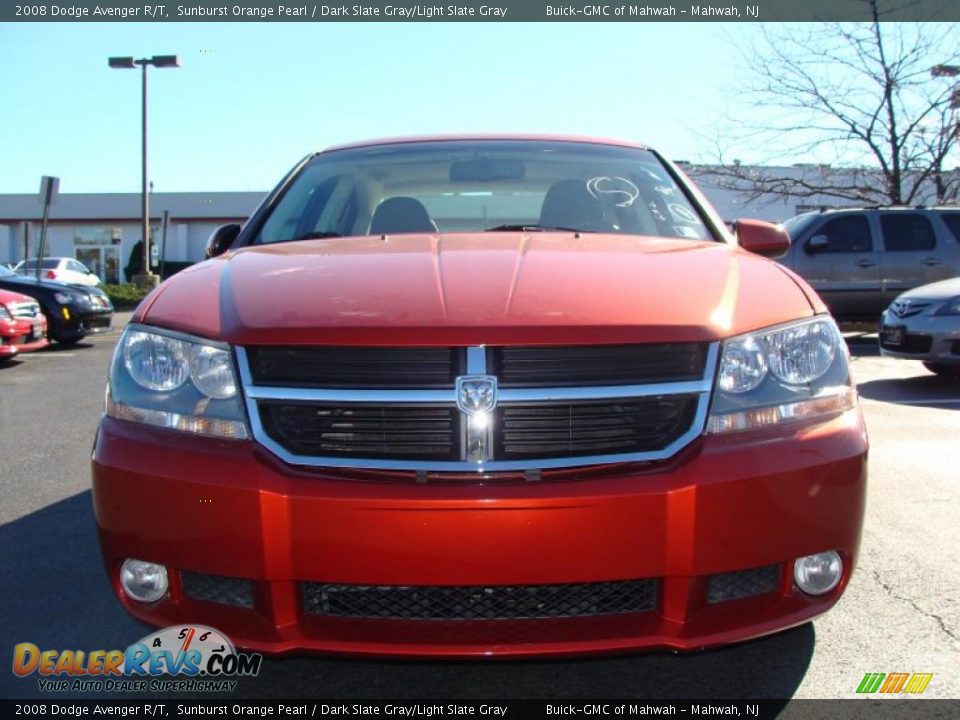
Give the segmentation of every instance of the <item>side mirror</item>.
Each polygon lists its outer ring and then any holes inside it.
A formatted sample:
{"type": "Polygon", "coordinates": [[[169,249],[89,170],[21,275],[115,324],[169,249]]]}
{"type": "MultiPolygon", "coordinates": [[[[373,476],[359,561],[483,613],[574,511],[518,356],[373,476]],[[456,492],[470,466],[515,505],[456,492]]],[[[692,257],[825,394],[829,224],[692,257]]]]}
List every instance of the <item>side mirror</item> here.
{"type": "Polygon", "coordinates": [[[781,226],[760,220],[744,219],[735,221],[735,230],[740,247],[748,251],[769,258],[778,258],[784,255],[790,247],[790,237],[781,226]]]}
{"type": "Polygon", "coordinates": [[[804,250],[809,254],[813,254],[821,252],[827,249],[829,242],[828,237],[824,235],[815,235],[808,239],[804,246],[804,250]]]}
{"type": "Polygon", "coordinates": [[[209,259],[223,254],[229,249],[241,230],[241,224],[231,223],[219,227],[212,232],[206,244],[206,257],[209,259]]]}

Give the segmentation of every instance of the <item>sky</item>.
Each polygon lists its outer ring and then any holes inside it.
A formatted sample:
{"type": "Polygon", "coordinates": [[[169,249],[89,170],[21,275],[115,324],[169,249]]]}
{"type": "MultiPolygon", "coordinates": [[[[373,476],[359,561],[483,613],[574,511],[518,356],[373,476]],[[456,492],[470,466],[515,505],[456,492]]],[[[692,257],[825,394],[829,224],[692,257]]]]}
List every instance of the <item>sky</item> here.
{"type": "Polygon", "coordinates": [[[618,137],[646,142],[675,159],[696,159],[706,145],[699,135],[723,109],[726,94],[735,89],[738,57],[733,40],[753,30],[720,24],[422,23],[273,23],[0,24],[0,193],[36,192],[42,174],[61,177],[61,192],[132,192],[140,189],[140,70],[112,70],[106,63],[109,55],[179,54],[182,68],[149,70],[150,175],[155,191],[269,190],[304,154],[328,145],[376,137],[441,132],[551,132],[618,137]]]}

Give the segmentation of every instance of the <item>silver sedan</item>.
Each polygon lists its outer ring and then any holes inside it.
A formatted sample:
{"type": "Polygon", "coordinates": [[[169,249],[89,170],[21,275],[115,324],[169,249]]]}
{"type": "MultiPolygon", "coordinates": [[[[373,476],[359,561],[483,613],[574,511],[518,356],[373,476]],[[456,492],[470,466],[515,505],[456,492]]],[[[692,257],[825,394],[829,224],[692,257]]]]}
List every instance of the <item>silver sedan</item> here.
{"type": "Polygon", "coordinates": [[[881,315],[879,341],[881,354],[891,356],[919,360],[932,372],[943,375],[960,375],[960,276],[912,289],[898,296],[881,315]]]}

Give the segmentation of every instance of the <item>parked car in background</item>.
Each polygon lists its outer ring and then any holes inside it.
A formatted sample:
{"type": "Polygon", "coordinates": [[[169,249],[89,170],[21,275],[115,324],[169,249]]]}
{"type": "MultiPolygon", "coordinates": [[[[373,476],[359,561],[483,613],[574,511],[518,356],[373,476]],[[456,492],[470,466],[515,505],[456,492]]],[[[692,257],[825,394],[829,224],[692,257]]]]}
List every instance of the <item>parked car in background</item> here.
{"type": "MultiPolygon", "coordinates": [[[[89,286],[99,286],[100,278],[79,261],[73,258],[63,257],[46,257],[40,260],[41,279],[68,284],[75,284],[89,286]]],[[[37,265],[37,259],[29,259],[18,263],[14,268],[17,273],[27,276],[36,277],[37,265]]]]}
{"type": "Polygon", "coordinates": [[[11,290],[33,298],[38,302],[47,321],[49,338],[63,344],[73,344],[90,334],[104,332],[110,328],[113,314],[113,306],[105,293],[98,288],[79,285],[67,285],[51,281],[37,282],[35,278],[20,275],[0,267],[0,289],[11,290]]]}
{"type": "Polygon", "coordinates": [[[842,595],[856,563],[866,489],[867,440],[843,337],[810,286],[770,259],[788,250],[789,239],[780,227],[755,220],[739,220],[736,238],[681,170],[648,147],[618,141],[548,137],[465,137],[377,141],[336,148],[306,157],[244,225],[225,225],[210,236],[209,259],[167,280],[140,304],[116,349],[93,456],[93,503],[109,585],[133,616],[159,626],[200,623],[222,628],[238,646],[276,654],[296,651],[455,657],[563,655],[659,648],[697,650],[791,628],[827,611],[842,595]]]}
{"type": "Polygon", "coordinates": [[[960,376],[960,276],[951,279],[919,287],[898,296],[884,312],[880,319],[879,345],[882,355],[919,360],[932,372],[942,375],[960,376]]]}
{"type": "Polygon", "coordinates": [[[47,322],[38,302],[32,298],[23,294],[6,290],[0,290],[0,361],[10,358],[20,353],[41,349],[49,344],[47,337],[47,322]]]}
{"type": "Polygon", "coordinates": [[[779,261],[808,281],[823,299],[836,319],[843,321],[874,320],[900,293],[919,286],[960,275],[960,208],[893,207],[842,209],[807,213],[790,219],[783,225],[792,239],[791,250],[779,261]]]}

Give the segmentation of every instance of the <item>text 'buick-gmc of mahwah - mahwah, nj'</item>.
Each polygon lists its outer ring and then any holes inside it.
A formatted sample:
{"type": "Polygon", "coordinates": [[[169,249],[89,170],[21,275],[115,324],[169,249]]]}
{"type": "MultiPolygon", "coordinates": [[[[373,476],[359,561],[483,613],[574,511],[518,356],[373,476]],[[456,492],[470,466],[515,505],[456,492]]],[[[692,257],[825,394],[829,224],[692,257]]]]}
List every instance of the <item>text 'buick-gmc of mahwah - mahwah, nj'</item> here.
{"type": "Polygon", "coordinates": [[[463,135],[364,142],[311,154],[294,168],[243,225],[223,225],[209,238],[208,259],[168,279],[141,303],[117,345],[93,457],[93,496],[104,562],[117,596],[129,614],[157,626],[199,622],[220,629],[242,648],[275,654],[295,652],[448,657],[553,656],[660,648],[691,650],[753,638],[807,622],[836,604],[856,563],[865,500],[867,439],[844,340],[820,299],[803,280],[769,258],[785,253],[790,239],[778,225],[741,219],[732,233],[681,169],[644,145],[576,137],[463,135]]]}

